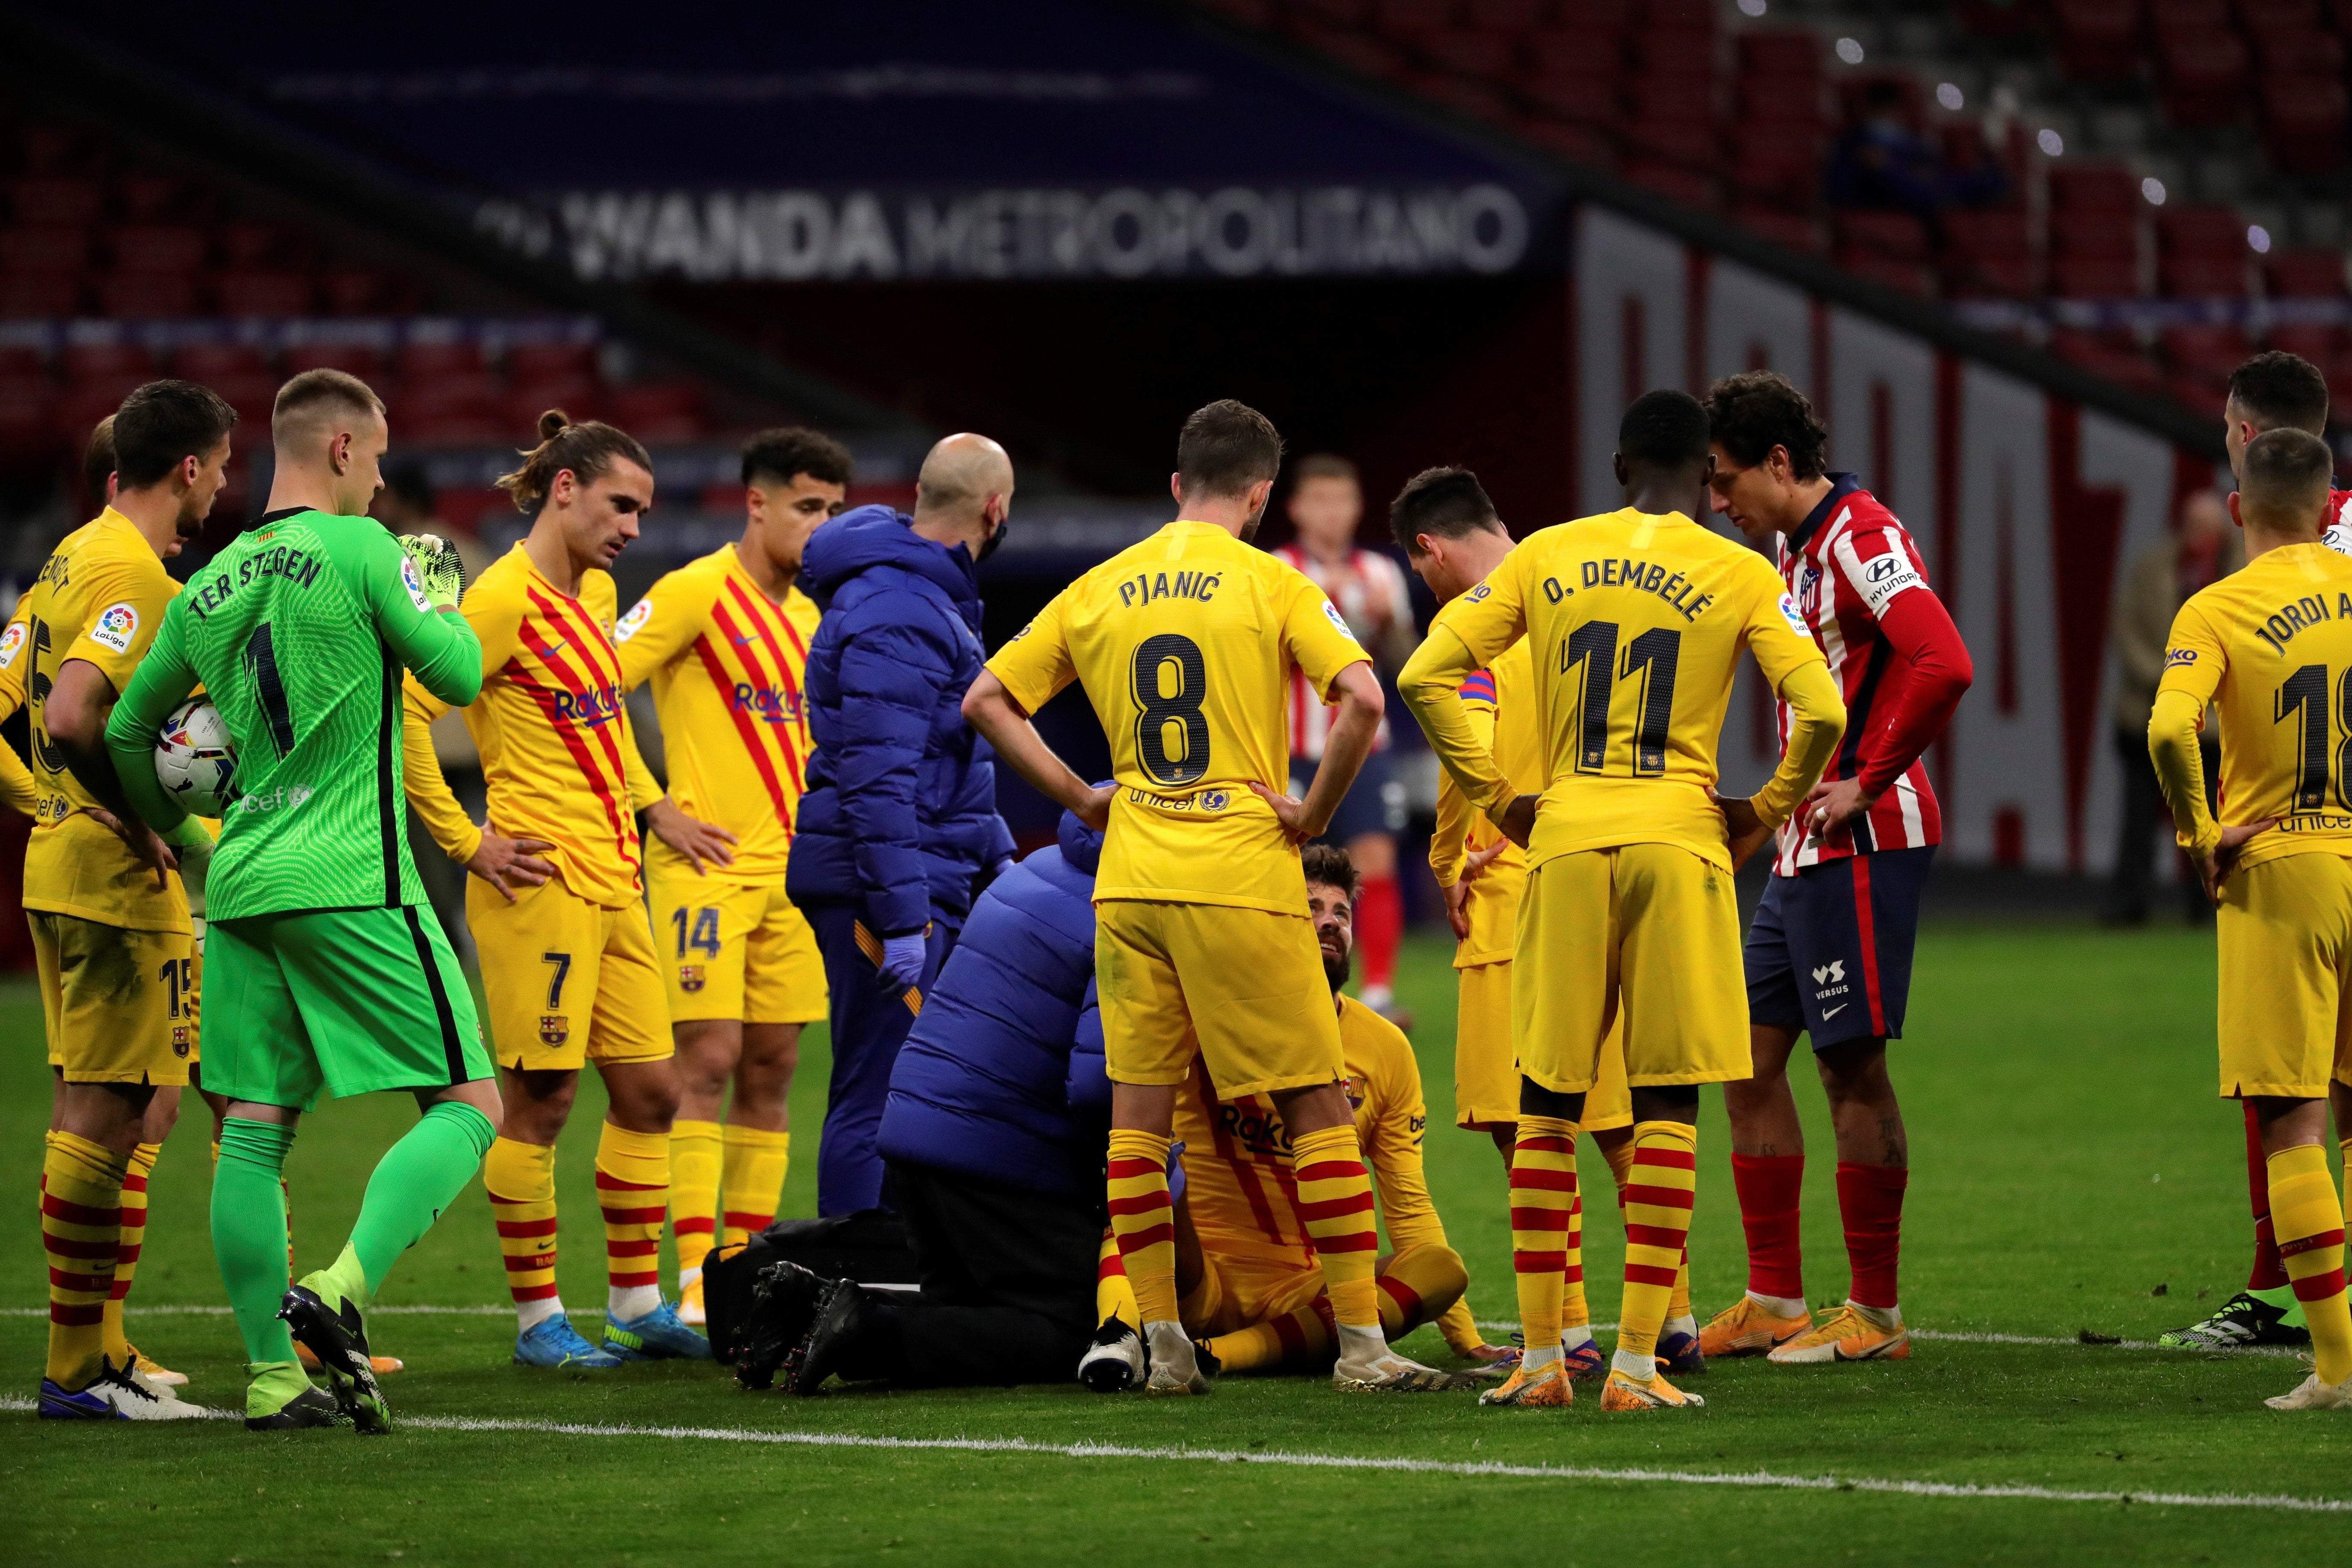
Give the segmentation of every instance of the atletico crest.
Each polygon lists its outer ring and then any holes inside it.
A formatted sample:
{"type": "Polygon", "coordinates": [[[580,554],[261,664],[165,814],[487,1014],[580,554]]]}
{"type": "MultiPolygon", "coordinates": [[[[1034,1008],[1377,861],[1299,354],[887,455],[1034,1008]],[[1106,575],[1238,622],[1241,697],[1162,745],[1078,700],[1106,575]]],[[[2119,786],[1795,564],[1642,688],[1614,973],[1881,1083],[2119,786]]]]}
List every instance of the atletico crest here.
{"type": "Polygon", "coordinates": [[[543,1044],[551,1047],[562,1046],[568,1038],[568,1016],[561,1015],[543,1015],[540,1022],[540,1038],[543,1044]]]}
{"type": "Polygon", "coordinates": [[[679,965],[680,988],[688,993],[696,993],[703,989],[706,983],[705,968],[701,963],[679,965]]]}

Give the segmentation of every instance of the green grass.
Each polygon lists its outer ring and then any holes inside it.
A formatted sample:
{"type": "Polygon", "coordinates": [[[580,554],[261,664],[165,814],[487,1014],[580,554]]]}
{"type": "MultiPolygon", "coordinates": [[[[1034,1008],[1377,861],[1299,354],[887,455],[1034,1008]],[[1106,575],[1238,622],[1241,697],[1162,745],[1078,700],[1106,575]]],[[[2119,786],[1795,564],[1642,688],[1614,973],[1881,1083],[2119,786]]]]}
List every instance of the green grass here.
{"type": "MultiPolygon", "coordinates": [[[[409,1428],[379,1443],[331,1433],[259,1438],[229,1423],[66,1428],[0,1413],[0,1484],[17,1499],[0,1560],[28,1563],[858,1562],[1149,1562],[1340,1554],[1358,1562],[2279,1562],[2344,1532],[2341,1517],[2245,1509],[1749,1488],[1572,1477],[1385,1472],[1178,1460],[409,1428]]],[[[410,1363],[388,1390],[403,1415],[918,1438],[982,1438],[1719,1474],[1740,1472],[2125,1492],[2245,1493],[2352,1500],[2352,1421],[2263,1410],[2303,1370],[2279,1358],[2194,1358],[2126,1348],[1923,1342],[1910,1363],[1804,1371],[1723,1363],[1697,1384],[1712,1404],[1692,1416],[1602,1420],[1590,1399],[1565,1414],[1480,1412],[1466,1396],[1348,1401],[1311,1379],[1230,1379],[1201,1402],[1095,1399],[1072,1385],[1011,1392],[837,1393],[810,1402],[742,1394],[709,1369],[655,1365],[595,1377],[515,1370],[502,1317],[381,1316],[377,1346],[410,1363]]],[[[2240,1121],[2214,1095],[2210,936],[1945,926],[1923,939],[1909,1039],[1896,1060],[1916,1162],[1906,1223],[1904,1304],[1921,1329],[2071,1337],[2083,1328],[2143,1341],[2234,1290],[2247,1253],[2240,1121]]],[[[1442,948],[1416,940],[1402,979],[1431,1100],[1430,1178],[1486,1319],[1514,1317],[1499,1161],[1486,1139],[1450,1129],[1451,975],[1442,948]]],[[[20,1196],[0,1255],[0,1349],[20,1397],[39,1377],[43,1269],[32,1202],[47,1091],[30,986],[0,986],[0,1189],[20,1196]]],[[[289,1166],[302,1266],[328,1261],[353,1217],[363,1173],[414,1111],[381,1096],[310,1117],[289,1166]]],[[[219,1303],[205,1224],[207,1128],[194,1110],[163,1156],[134,1305],[219,1303]]],[[[478,1184],[402,1265],[383,1305],[498,1303],[504,1273],[478,1184]]],[[[1708,1097],[1693,1264],[1702,1313],[1735,1294],[1744,1268],[1718,1096],[1708,1097]]],[[[194,1376],[190,1398],[236,1405],[241,1352],[226,1318],[134,1312],[132,1333],[150,1352],[194,1376]]],[[[568,1226],[561,1280],[574,1309],[602,1302],[589,1161],[602,1100],[585,1085],[559,1166],[568,1226]]],[[[1811,1296],[1834,1300],[1846,1284],[1821,1095],[1799,1089],[1814,1150],[1805,1210],[1811,1296]]],[[[821,1037],[804,1048],[786,1213],[810,1213],[824,1064],[821,1037]]],[[[1601,1205],[1586,1236],[1596,1317],[1614,1317],[1617,1227],[1601,1205]]],[[[1607,1170],[1588,1152],[1585,1181],[1606,1192],[1607,1170]]],[[[1426,1331],[1409,1348],[1437,1360],[1444,1348],[1426,1331]]]]}

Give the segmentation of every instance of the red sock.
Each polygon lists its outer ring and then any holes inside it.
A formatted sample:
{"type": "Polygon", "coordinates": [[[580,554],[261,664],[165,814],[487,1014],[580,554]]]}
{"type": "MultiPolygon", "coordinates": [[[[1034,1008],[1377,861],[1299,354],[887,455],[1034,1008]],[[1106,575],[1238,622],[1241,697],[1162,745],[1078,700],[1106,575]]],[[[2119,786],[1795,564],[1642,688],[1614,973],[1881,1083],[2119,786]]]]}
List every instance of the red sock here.
{"type": "Polygon", "coordinates": [[[2249,1188],[2254,1227],[2254,1253],[2246,1289],[2272,1291],[2290,1283],[2275,1237],[2270,1206],[2268,1168],[2253,1102],[2250,1098],[2243,1102],[2247,1148],[2249,1188]]]}
{"type": "Polygon", "coordinates": [[[1391,989],[1402,928],[1400,891],[1397,880],[1391,877],[1361,880],[1354,908],[1354,931],[1357,950],[1362,955],[1364,985],[1391,989]]]}
{"type": "Polygon", "coordinates": [[[1899,1258],[1901,1213],[1908,1170],[1842,1162],[1837,1166],[1837,1187],[1852,1275],[1850,1299],[1858,1305],[1890,1310],[1897,1305],[1897,1266],[1899,1258]]]}
{"type": "Polygon", "coordinates": [[[1800,1207],[1804,1156],[1750,1156],[1733,1152],[1732,1166],[1748,1253],[1748,1289],[1759,1295],[1802,1300],[1800,1207]]]}

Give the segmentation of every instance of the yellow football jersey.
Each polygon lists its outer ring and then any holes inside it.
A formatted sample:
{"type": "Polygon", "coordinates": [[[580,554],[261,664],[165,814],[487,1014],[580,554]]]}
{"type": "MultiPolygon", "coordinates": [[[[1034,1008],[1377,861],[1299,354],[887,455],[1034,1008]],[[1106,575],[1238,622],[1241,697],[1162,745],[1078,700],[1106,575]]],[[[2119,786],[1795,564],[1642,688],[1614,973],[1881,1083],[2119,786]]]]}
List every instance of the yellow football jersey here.
{"type": "MultiPolygon", "coordinates": [[[[1220,1101],[1203,1069],[1197,1067],[1194,1075],[1179,1091],[1173,1135],[1182,1143],[1188,1204],[1195,1229],[1209,1250],[1304,1268],[1314,1265],[1311,1243],[1297,1215],[1287,1131],[1268,1096],[1253,1095],[1220,1101]]],[[[1391,1250],[1432,1241],[1444,1246],[1446,1236],[1426,1186],[1423,1146],[1427,1117],[1421,1080],[1410,1040],[1392,1025],[1356,1000],[1339,998],[1339,1019],[1349,1097],[1363,1156],[1374,1180],[1391,1250]]]]}
{"type": "MultiPolygon", "coordinates": [[[[2192,596],[2176,615],[2158,693],[2180,692],[2217,710],[2221,728],[2220,822],[2237,825],[2277,817],[2279,825],[2252,837],[2242,851],[2241,867],[2311,850],[2352,855],[2352,561],[2317,542],[2272,550],[2192,596]]],[[[2200,791],[2195,814],[2205,816],[2200,791]]]]}
{"type": "Polygon", "coordinates": [[[1075,679],[1082,684],[1108,739],[1118,784],[1094,898],[1230,905],[1303,915],[1307,902],[1299,857],[1268,806],[1246,786],[1253,780],[1284,791],[1288,780],[1287,679],[1295,667],[1325,696],[1343,669],[1368,658],[1320,589],[1296,569],[1212,524],[1179,520],[1076,579],[988,663],[1015,701],[1034,713],[1075,679]]]}
{"type": "MultiPolygon", "coordinates": [[[[16,615],[0,632],[0,722],[4,722],[23,707],[26,695],[23,676],[30,661],[21,657],[30,639],[29,605],[21,599],[16,615]]],[[[0,805],[29,818],[37,815],[37,793],[31,773],[12,745],[0,743],[0,805]]]]}
{"type": "MultiPolygon", "coordinates": [[[[519,543],[466,591],[460,610],[481,643],[485,678],[480,695],[461,712],[480,752],[488,787],[488,822],[503,836],[543,839],[554,847],[544,854],[574,894],[607,908],[621,908],[642,899],[642,848],[633,812],[661,796],[637,752],[624,703],[620,661],[610,637],[617,597],[609,574],[588,571],[574,599],[537,570],[519,543]]],[[[404,760],[405,793],[438,844],[457,859],[470,858],[481,837],[443,778],[429,735],[430,721],[449,709],[410,678],[405,684],[404,760]]]]}
{"type": "Polygon", "coordinates": [[[620,620],[614,633],[625,691],[651,680],[662,732],[671,799],[683,812],[736,835],[733,862],[712,875],[744,886],[782,883],[811,746],[802,692],[806,652],[820,618],[814,601],[790,586],[781,605],[768,599],[746,571],[731,543],[662,577],[620,620]]]}
{"type": "Polygon", "coordinates": [[[1483,584],[1444,606],[1399,683],[1468,800],[1492,816],[1519,790],[1489,752],[1469,744],[1457,692],[1463,674],[1491,662],[1523,635],[1528,647],[1546,752],[1544,789],[1527,857],[1530,868],[1564,853],[1637,843],[1672,843],[1729,870],[1722,814],[1712,799],[1718,737],[1739,655],[1749,649],[1776,690],[1798,666],[1825,662],[1775,568],[1759,554],[1676,513],[1647,516],[1630,508],[1541,530],[1516,546],[1483,584]]]}
{"type": "MultiPolygon", "coordinates": [[[[1526,882],[1526,855],[1465,799],[1450,773],[1441,769],[1436,827],[1432,836],[1430,857],[1433,871],[1443,886],[1458,879],[1467,854],[1501,843],[1504,847],[1471,885],[1466,909],[1472,933],[1457,944],[1456,969],[1509,960],[1513,954],[1519,898],[1526,882]]],[[[1459,692],[1472,726],[1516,794],[1540,794],[1547,784],[1545,743],[1528,643],[1523,637],[1463,681],[1459,692]]]]}
{"type": "Polygon", "coordinates": [[[97,805],[46,733],[43,705],[62,665],[76,658],[92,663],[121,694],[153,640],[165,607],[180,590],[146,539],[129,519],[110,507],[65,538],[44,563],[0,639],[0,673],[8,679],[13,700],[28,702],[35,827],[26,851],[24,905],[128,929],[189,932],[186,899],[175,874],[159,891],[152,873],[141,865],[116,834],[87,814],[97,805]]]}

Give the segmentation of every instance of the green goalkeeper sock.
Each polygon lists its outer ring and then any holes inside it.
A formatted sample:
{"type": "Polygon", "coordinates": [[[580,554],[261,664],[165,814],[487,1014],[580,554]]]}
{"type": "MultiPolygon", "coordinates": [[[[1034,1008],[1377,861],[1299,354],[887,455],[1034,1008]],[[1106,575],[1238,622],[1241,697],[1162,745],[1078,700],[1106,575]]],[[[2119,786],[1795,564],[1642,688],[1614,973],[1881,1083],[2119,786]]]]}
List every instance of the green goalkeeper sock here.
{"type": "Polygon", "coordinates": [[[211,1226],[216,1258],[249,1361],[256,1363],[293,1363],[297,1356],[288,1325],[277,1316],[289,1283],[287,1216],[280,1178],[294,1137],[290,1128],[231,1117],[224,1122],[211,1200],[211,1226]]]}
{"type": "Polygon", "coordinates": [[[332,1271],[348,1297],[362,1306],[371,1299],[400,1256],[424,1236],[475,1174],[496,1135],[492,1123],[478,1109],[461,1101],[443,1101],[429,1108],[411,1131],[386,1152],[372,1174],[348,1249],[332,1271]],[[361,1278],[352,1279],[343,1272],[353,1262],[361,1278]]]}

